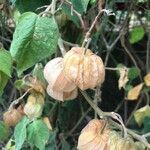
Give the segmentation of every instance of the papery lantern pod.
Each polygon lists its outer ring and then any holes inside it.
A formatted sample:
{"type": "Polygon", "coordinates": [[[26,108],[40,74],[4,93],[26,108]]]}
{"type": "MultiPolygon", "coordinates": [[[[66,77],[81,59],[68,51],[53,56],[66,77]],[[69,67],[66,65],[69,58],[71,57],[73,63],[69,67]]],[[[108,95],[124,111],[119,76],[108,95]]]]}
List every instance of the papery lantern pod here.
{"type": "Polygon", "coordinates": [[[49,95],[53,98],[60,101],[69,100],[75,99],[77,97],[78,93],[77,88],[76,88],[72,91],[68,92],[58,91],[52,89],[51,85],[48,85],[47,90],[48,95],[49,95]]]}
{"type": "Polygon", "coordinates": [[[23,115],[16,109],[12,109],[7,111],[3,114],[3,119],[5,123],[8,127],[14,126],[22,119],[23,115]]]}
{"type": "Polygon", "coordinates": [[[121,137],[116,131],[111,131],[109,135],[109,140],[108,138],[107,146],[108,150],[116,150],[116,145],[118,141],[121,137]]]}
{"type": "Polygon", "coordinates": [[[104,127],[106,123],[104,120],[92,119],[94,120],[91,120],[83,130],[82,130],[78,140],[78,144],[77,148],[80,150],[106,150],[107,148],[107,143],[109,136],[110,130],[108,128],[104,128],[104,127]]]}
{"type": "Polygon", "coordinates": [[[137,141],[136,143],[135,141],[136,149],[137,150],[145,150],[146,148],[146,146],[141,142],[137,141]]]}
{"type": "Polygon", "coordinates": [[[85,48],[78,47],[74,47],[69,51],[68,51],[64,57],[64,74],[67,78],[75,83],[81,90],[85,90],[89,88],[93,88],[100,84],[101,84],[104,82],[105,74],[105,68],[102,59],[98,56],[93,53],[92,52],[91,50],[87,49],[85,54],[85,48]]]}
{"type": "Polygon", "coordinates": [[[127,137],[126,138],[122,138],[117,132],[113,131],[112,131],[109,136],[109,138],[107,146],[108,150],[136,150],[136,146],[134,142],[131,138],[127,137]]]}
{"type": "MultiPolygon", "coordinates": [[[[129,138],[121,138],[117,141],[116,145],[116,149],[114,150],[123,150],[121,149],[126,150],[136,150],[136,146],[134,142],[131,138],[127,137],[129,138]]],[[[110,147],[111,148],[111,144],[110,147]]],[[[110,149],[110,150],[111,150],[112,149],[110,149]]]]}
{"type": "Polygon", "coordinates": [[[30,94],[28,98],[27,102],[24,107],[24,113],[31,119],[40,117],[42,114],[44,103],[44,98],[41,94],[37,94],[33,93],[35,94],[30,94]]]}
{"type": "Polygon", "coordinates": [[[60,91],[69,92],[75,89],[76,87],[76,85],[67,79],[66,78],[63,73],[63,58],[59,57],[54,59],[53,59],[47,63],[44,69],[44,76],[48,83],[52,88],[52,90],[60,91]]]}

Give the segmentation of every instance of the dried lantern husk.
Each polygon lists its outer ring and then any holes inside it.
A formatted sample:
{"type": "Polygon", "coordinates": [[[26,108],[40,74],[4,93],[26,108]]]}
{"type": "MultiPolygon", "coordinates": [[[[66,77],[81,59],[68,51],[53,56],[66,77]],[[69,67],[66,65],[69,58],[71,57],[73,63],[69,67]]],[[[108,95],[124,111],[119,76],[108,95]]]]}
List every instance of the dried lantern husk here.
{"type": "Polygon", "coordinates": [[[53,98],[60,101],[69,100],[71,100],[76,98],[78,94],[78,91],[76,87],[73,91],[67,92],[53,90],[51,86],[49,84],[47,88],[47,93],[53,98]]]}
{"type": "Polygon", "coordinates": [[[68,92],[73,91],[76,87],[76,85],[71,82],[72,81],[67,80],[63,73],[63,58],[59,57],[53,59],[47,63],[44,69],[44,76],[48,83],[52,89],[52,90],[56,91],[60,91],[63,92],[61,91],[68,92]]]}
{"type": "MultiPolygon", "coordinates": [[[[132,139],[130,138],[121,138],[123,139],[119,139],[117,143],[116,148],[115,150],[123,150],[121,149],[128,150],[136,150],[136,146],[132,139]]],[[[111,150],[111,149],[110,148],[110,150],[111,150]]]]}
{"type": "Polygon", "coordinates": [[[30,94],[28,98],[27,102],[24,107],[24,113],[31,119],[40,117],[42,114],[44,103],[44,99],[43,95],[39,94],[30,94]]]}
{"type": "Polygon", "coordinates": [[[14,109],[6,111],[3,115],[3,119],[5,123],[8,127],[14,126],[22,119],[23,115],[16,109],[14,109]]]}
{"type": "Polygon", "coordinates": [[[69,51],[68,51],[64,57],[64,73],[67,78],[71,81],[75,83],[81,90],[85,90],[89,88],[91,88],[91,89],[104,82],[105,74],[105,68],[102,59],[98,56],[93,53],[92,52],[91,50],[87,49],[85,54],[85,48],[78,47],[74,47],[69,51]]]}
{"type": "Polygon", "coordinates": [[[108,150],[136,150],[136,146],[134,142],[130,137],[122,138],[117,132],[113,131],[109,134],[109,138],[107,146],[108,150]]]}
{"type": "Polygon", "coordinates": [[[109,136],[110,130],[108,128],[104,128],[104,127],[106,123],[106,121],[102,120],[94,119],[92,120],[91,120],[83,130],[82,130],[78,140],[78,147],[76,147],[80,150],[106,150],[107,148],[107,143],[109,136]]]}

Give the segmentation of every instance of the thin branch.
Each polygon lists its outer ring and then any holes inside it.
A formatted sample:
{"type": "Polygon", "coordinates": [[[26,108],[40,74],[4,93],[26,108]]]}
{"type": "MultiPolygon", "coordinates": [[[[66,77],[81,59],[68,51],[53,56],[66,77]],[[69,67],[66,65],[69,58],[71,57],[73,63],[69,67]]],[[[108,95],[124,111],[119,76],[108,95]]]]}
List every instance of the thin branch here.
{"type": "Polygon", "coordinates": [[[29,88],[22,96],[15,100],[11,103],[8,110],[10,110],[14,108],[14,106],[18,104],[18,102],[19,104],[21,100],[27,95],[30,90],[32,90],[32,88],[29,88]]]}
{"type": "Polygon", "coordinates": [[[84,30],[84,32],[86,28],[85,27],[84,21],[83,20],[81,14],[76,11],[73,7],[72,3],[67,0],[65,0],[65,3],[71,7],[71,13],[73,16],[73,12],[79,19],[81,24],[81,26],[84,30]]]}
{"type": "Polygon", "coordinates": [[[58,45],[60,49],[62,55],[63,57],[66,53],[66,52],[65,48],[63,44],[63,41],[60,37],[58,40],[58,45]]]}
{"type": "MultiPolygon", "coordinates": [[[[136,61],[129,50],[128,49],[125,44],[125,36],[123,35],[120,39],[122,47],[123,47],[125,51],[128,55],[137,69],[140,71],[139,67],[138,66],[136,61]]],[[[141,75],[139,75],[141,80],[142,80],[142,79],[141,75]]]]}
{"type": "Polygon", "coordinates": [[[119,68],[117,68],[105,67],[106,71],[107,70],[117,71],[121,69],[119,68]]]}
{"type": "Polygon", "coordinates": [[[92,31],[96,24],[100,16],[102,16],[103,12],[104,11],[99,11],[99,12],[95,18],[90,28],[86,34],[84,40],[82,44],[82,47],[85,47],[86,43],[87,43],[90,36],[92,32],[92,31]]]}
{"type": "Polygon", "coordinates": [[[77,44],[71,43],[67,41],[63,40],[63,43],[66,45],[73,47],[79,47],[79,45],[77,44]]]}

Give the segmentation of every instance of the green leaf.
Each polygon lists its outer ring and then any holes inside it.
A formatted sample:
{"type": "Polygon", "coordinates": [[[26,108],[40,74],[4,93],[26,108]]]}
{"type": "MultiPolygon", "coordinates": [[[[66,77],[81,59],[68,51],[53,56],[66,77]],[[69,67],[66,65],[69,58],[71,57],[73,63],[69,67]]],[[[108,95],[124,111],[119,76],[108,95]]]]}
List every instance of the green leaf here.
{"type": "MultiPolygon", "coordinates": [[[[117,64],[116,68],[120,69],[118,68],[124,68],[125,66],[126,65],[119,63],[121,64],[117,64]]],[[[118,69],[116,72],[119,77],[120,75],[120,71],[118,69]]]]}
{"type": "Polygon", "coordinates": [[[71,8],[69,7],[65,4],[63,4],[62,7],[62,11],[67,15],[69,19],[73,21],[74,24],[78,27],[80,27],[80,24],[79,26],[80,22],[79,19],[74,13],[72,16],[71,12],[71,8]]]}
{"type": "Polygon", "coordinates": [[[27,12],[27,13],[22,14],[19,20],[14,33],[13,37],[13,41],[12,41],[10,50],[12,57],[16,60],[17,64],[17,71],[19,75],[24,71],[29,68],[36,64],[38,62],[48,57],[54,53],[57,47],[57,45],[59,34],[58,28],[56,23],[53,17],[52,18],[44,17],[40,17],[37,15],[31,12],[27,12]]]}
{"type": "Polygon", "coordinates": [[[8,81],[9,77],[5,74],[2,72],[0,72],[0,97],[3,93],[3,90],[5,87],[8,81]]]}
{"type": "MultiPolygon", "coordinates": [[[[16,8],[21,12],[19,13],[29,12],[27,11],[39,12],[39,10],[36,9],[42,6],[50,4],[51,0],[35,0],[37,1],[33,0],[11,0],[14,5],[15,3],[16,8]]],[[[44,11],[41,9],[40,9],[40,11],[44,11]]]]}
{"type": "Polygon", "coordinates": [[[14,140],[10,139],[6,145],[5,148],[5,150],[16,150],[15,145],[15,144],[14,140]]]}
{"type": "Polygon", "coordinates": [[[147,133],[150,132],[150,116],[146,116],[143,121],[144,125],[143,133],[147,133]]]}
{"type": "Polygon", "coordinates": [[[150,107],[147,105],[139,109],[134,113],[134,117],[139,126],[141,126],[143,122],[145,117],[150,117],[150,107]]]}
{"type": "Polygon", "coordinates": [[[127,91],[127,92],[131,90],[133,87],[132,85],[128,84],[125,86],[125,91],[127,91]]]}
{"type": "Polygon", "coordinates": [[[70,150],[71,149],[69,143],[64,139],[63,138],[61,142],[62,146],[62,150],[70,150]]]}
{"type": "Polygon", "coordinates": [[[30,121],[27,117],[25,117],[16,125],[15,129],[14,134],[16,146],[16,150],[20,150],[25,140],[26,140],[27,132],[26,128],[30,121]]]}
{"type": "Polygon", "coordinates": [[[0,49],[0,95],[2,95],[4,87],[5,87],[9,78],[10,76],[11,78],[12,64],[12,60],[11,56],[9,52],[3,49],[0,49]]]}
{"type": "Polygon", "coordinates": [[[7,127],[3,121],[0,121],[0,140],[4,140],[8,137],[9,131],[8,127],[7,127]]]}
{"type": "Polygon", "coordinates": [[[18,79],[20,80],[16,80],[14,84],[17,89],[19,90],[23,89],[27,89],[27,87],[28,87],[26,83],[23,79],[18,79]]]}
{"type": "Polygon", "coordinates": [[[46,146],[46,150],[57,150],[58,148],[57,149],[56,138],[58,130],[58,129],[54,129],[56,130],[50,131],[49,136],[48,145],[46,146]]]}
{"type": "Polygon", "coordinates": [[[1,49],[0,50],[0,71],[4,73],[8,76],[11,77],[12,62],[12,59],[10,53],[8,51],[1,49]]]}
{"type": "Polygon", "coordinates": [[[90,0],[81,0],[81,1],[83,8],[84,12],[86,12],[87,11],[87,7],[90,0]]]}
{"type": "Polygon", "coordinates": [[[97,0],[90,0],[90,4],[92,5],[96,4],[97,0]]]}
{"type": "Polygon", "coordinates": [[[144,27],[136,27],[130,32],[130,36],[129,40],[131,44],[133,44],[141,40],[144,36],[145,32],[143,28],[144,27]]]}
{"type": "Polygon", "coordinates": [[[44,68],[42,64],[41,63],[37,63],[39,64],[36,64],[32,73],[32,75],[37,77],[37,79],[41,81],[43,85],[47,86],[46,85],[46,83],[47,83],[44,77],[44,73],[43,72],[44,68]]]}
{"type": "MultiPolygon", "coordinates": [[[[144,127],[142,131],[144,134],[149,133],[150,133],[150,116],[146,116],[144,119],[144,124],[143,122],[144,126],[144,127]]],[[[150,143],[150,136],[148,136],[147,139],[150,143]]]]}
{"type": "Polygon", "coordinates": [[[45,123],[41,120],[37,120],[33,121],[28,127],[27,129],[28,137],[27,135],[28,142],[32,145],[34,145],[41,150],[45,150],[45,145],[48,140],[49,136],[49,132],[48,128],[45,123]]]}
{"type": "Polygon", "coordinates": [[[74,7],[80,14],[84,14],[82,13],[86,12],[88,4],[90,0],[71,0],[74,7]]]}
{"type": "Polygon", "coordinates": [[[140,73],[138,69],[135,67],[131,67],[133,68],[130,68],[128,72],[128,76],[129,80],[132,80],[138,77],[140,73]]]}

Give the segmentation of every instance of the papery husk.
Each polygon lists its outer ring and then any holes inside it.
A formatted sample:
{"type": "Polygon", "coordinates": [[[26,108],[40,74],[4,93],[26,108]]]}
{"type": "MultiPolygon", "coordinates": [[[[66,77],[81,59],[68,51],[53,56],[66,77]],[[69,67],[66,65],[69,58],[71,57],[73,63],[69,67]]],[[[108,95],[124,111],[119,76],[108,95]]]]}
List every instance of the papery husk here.
{"type": "Polygon", "coordinates": [[[105,68],[102,59],[98,56],[93,53],[92,52],[91,50],[87,49],[85,54],[85,48],[78,47],[74,47],[69,51],[68,51],[64,57],[64,73],[66,77],[67,78],[76,84],[81,90],[85,90],[89,88],[91,88],[91,89],[104,82],[105,74],[105,68]]]}
{"type": "Polygon", "coordinates": [[[145,150],[146,148],[146,147],[143,143],[138,141],[139,142],[135,142],[136,150],[145,150]]]}
{"type": "Polygon", "coordinates": [[[74,84],[65,77],[63,73],[63,58],[59,57],[53,59],[47,63],[44,69],[44,76],[48,83],[52,88],[52,90],[59,91],[69,92],[75,89],[76,87],[76,85],[74,84]]]}
{"type": "Polygon", "coordinates": [[[127,95],[127,100],[137,100],[139,96],[144,85],[144,83],[141,83],[137,85],[130,90],[129,91],[127,95]]]}
{"type": "Polygon", "coordinates": [[[27,102],[24,107],[24,113],[31,119],[35,118],[39,118],[42,114],[44,103],[44,97],[40,94],[34,94],[36,93],[29,95],[27,102]]]}
{"type": "Polygon", "coordinates": [[[106,122],[105,121],[101,121],[97,119],[92,119],[94,120],[91,120],[83,130],[82,130],[78,140],[78,144],[77,148],[80,150],[107,150],[107,143],[109,136],[110,130],[108,129],[103,129],[103,126],[104,128],[106,122]]]}
{"type": "Polygon", "coordinates": [[[111,131],[109,135],[109,139],[107,145],[108,150],[116,150],[116,144],[121,137],[116,131],[111,131]]]}
{"type": "Polygon", "coordinates": [[[60,101],[68,100],[72,100],[76,98],[78,94],[78,92],[77,88],[72,91],[68,92],[59,91],[53,90],[51,86],[49,85],[48,84],[47,91],[48,95],[49,95],[53,98],[60,101]]]}
{"type": "Polygon", "coordinates": [[[123,138],[116,132],[114,131],[110,133],[108,142],[107,147],[108,150],[136,150],[136,146],[134,142],[131,138],[127,137],[128,138],[123,138]]]}
{"type": "Polygon", "coordinates": [[[3,115],[3,119],[5,123],[8,127],[14,126],[22,119],[23,115],[16,109],[14,109],[6,111],[3,115]]]}
{"type": "MultiPolygon", "coordinates": [[[[120,139],[119,139],[116,145],[116,150],[123,150],[121,149],[126,150],[136,150],[136,148],[135,144],[131,138],[122,138],[120,139]]],[[[110,150],[111,150],[111,149],[110,148],[110,150]]]]}

